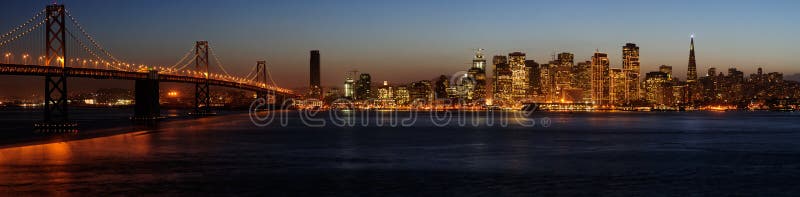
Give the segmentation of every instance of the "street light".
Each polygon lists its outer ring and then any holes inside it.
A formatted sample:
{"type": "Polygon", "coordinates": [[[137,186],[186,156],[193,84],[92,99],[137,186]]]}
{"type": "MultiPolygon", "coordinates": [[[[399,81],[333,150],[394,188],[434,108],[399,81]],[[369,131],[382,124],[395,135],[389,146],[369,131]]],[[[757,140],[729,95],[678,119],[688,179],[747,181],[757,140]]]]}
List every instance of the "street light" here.
{"type": "Polygon", "coordinates": [[[27,65],[27,58],[30,56],[28,54],[24,54],[22,55],[23,63],[23,64],[27,65]]]}

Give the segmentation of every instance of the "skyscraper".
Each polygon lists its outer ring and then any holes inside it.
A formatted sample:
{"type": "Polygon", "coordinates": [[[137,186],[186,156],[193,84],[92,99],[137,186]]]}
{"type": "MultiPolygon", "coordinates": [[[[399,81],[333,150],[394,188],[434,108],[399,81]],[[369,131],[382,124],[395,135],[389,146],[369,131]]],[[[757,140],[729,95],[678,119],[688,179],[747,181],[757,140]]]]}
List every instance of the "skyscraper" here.
{"type": "Polygon", "coordinates": [[[541,94],[540,75],[541,75],[540,71],[540,67],[538,63],[534,60],[527,59],[529,60],[525,60],[525,66],[528,67],[529,73],[529,89],[528,94],[531,95],[539,95],[541,94]]]}
{"type": "Polygon", "coordinates": [[[509,54],[509,66],[512,72],[512,98],[515,101],[519,101],[527,98],[527,93],[529,82],[528,68],[525,65],[525,53],[519,52],[514,52],[509,54]]]}
{"type": "Polygon", "coordinates": [[[472,66],[468,72],[470,76],[469,77],[473,79],[473,86],[470,100],[480,100],[486,98],[486,74],[485,67],[486,61],[483,54],[483,49],[479,49],[475,51],[475,55],[473,59],[472,66]]]}
{"type": "Polygon", "coordinates": [[[623,66],[622,70],[624,73],[625,81],[624,102],[629,103],[632,101],[639,99],[640,89],[639,83],[640,69],[639,52],[639,48],[636,44],[632,43],[627,43],[622,50],[622,62],[623,66]]]}
{"type": "Polygon", "coordinates": [[[447,76],[443,75],[442,75],[436,79],[434,86],[434,94],[436,99],[447,99],[448,97],[448,93],[447,89],[449,88],[450,84],[450,80],[447,76]]]}
{"type": "Polygon", "coordinates": [[[607,53],[595,52],[592,58],[591,85],[592,90],[591,92],[592,96],[592,100],[595,106],[603,106],[609,104],[609,66],[610,64],[607,53]]]}
{"type": "Polygon", "coordinates": [[[613,68],[609,70],[609,100],[609,104],[615,106],[621,106],[626,103],[625,98],[627,91],[627,86],[629,81],[626,77],[626,74],[623,69],[617,68],[613,68]]]}
{"type": "Polygon", "coordinates": [[[512,82],[512,72],[508,64],[506,56],[494,56],[493,59],[494,68],[493,81],[493,102],[502,104],[506,101],[511,100],[512,82]]]}
{"type": "Polygon", "coordinates": [[[561,52],[563,53],[558,54],[556,61],[551,63],[551,67],[553,78],[553,87],[552,92],[548,96],[552,102],[560,102],[565,100],[567,90],[572,89],[572,84],[574,61],[574,54],[566,52],[561,52]]]}
{"type": "Polygon", "coordinates": [[[344,97],[349,99],[353,99],[353,100],[357,99],[355,94],[356,90],[356,84],[355,79],[354,79],[357,74],[357,71],[352,71],[347,73],[344,84],[344,97]]]}
{"type": "Polygon", "coordinates": [[[360,74],[358,82],[357,81],[355,90],[356,96],[357,100],[368,100],[372,98],[373,98],[372,93],[371,78],[370,74],[366,73],[361,73],[363,74],[360,74]]]}
{"type": "Polygon", "coordinates": [[[696,81],[697,80],[697,76],[696,63],[695,55],[694,40],[693,42],[694,35],[691,36],[690,46],[690,50],[688,68],[687,79],[687,83],[691,83],[696,81]]]}
{"type": "Polygon", "coordinates": [[[687,91],[686,98],[686,104],[693,105],[695,101],[701,97],[700,90],[701,89],[697,84],[697,78],[696,61],[695,56],[694,39],[694,35],[691,35],[690,49],[687,78],[686,83],[687,86],[686,91],[687,91]]]}
{"type": "Polygon", "coordinates": [[[310,50],[310,73],[309,96],[311,98],[316,98],[321,99],[322,92],[320,76],[320,55],[318,50],[310,50]]]}
{"type": "Polygon", "coordinates": [[[581,102],[587,103],[591,101],[591,81],[592,61],[586,61],[584,62],[578,62],[573,70],[573,88],[578,88],[582,90],[582,98],[581,102]]]}

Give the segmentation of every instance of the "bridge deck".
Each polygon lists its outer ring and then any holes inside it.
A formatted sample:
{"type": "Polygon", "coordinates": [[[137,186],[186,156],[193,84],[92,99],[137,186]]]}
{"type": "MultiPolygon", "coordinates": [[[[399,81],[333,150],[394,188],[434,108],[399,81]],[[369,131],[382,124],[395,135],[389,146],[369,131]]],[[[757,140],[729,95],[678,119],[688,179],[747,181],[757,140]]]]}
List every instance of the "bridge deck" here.
{"type": "MultiPolygon", "coordinates": [[[[0,75],[13,75],[36,76],[61,75],[64,71],[70,77],[101,79],[140,80],[148,79],[148,73],[142,72],[123,71],[102,69],[70,67],[63,68],[51,66],[28,65],[6,64],[0,64],[0,75]]],[[[277,93],[288,95],[293,95],[293,91],[271,86],[267,86],[263,87],[251,84],[229,81],[218,79],[209,79],[198,77],[169,74],[163,74],[159,73],[158,77],[158,81],[163,82],[192,83],[201,83],[207,80],[210,85],[220,86],[240,89],[252,91],[273,91],[277,93]]]]}

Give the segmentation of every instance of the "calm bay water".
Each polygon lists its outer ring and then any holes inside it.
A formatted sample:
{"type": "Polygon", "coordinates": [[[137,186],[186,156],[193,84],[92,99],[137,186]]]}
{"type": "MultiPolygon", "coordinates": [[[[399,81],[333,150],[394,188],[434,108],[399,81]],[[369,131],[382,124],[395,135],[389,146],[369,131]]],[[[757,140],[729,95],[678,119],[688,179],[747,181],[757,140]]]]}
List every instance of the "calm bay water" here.
{"type": "MultiPolygon", "coordinates": [[[[0,149],[0,195],[32,194],[37,195],[216,195],[220,194],[253,195],[408,195],[581,195],[740,195],[793,196],[800,192],[800,126],[800,113],[782,112],[613,112],[603,113],[538,113],[531,116],[538,121],[548,118],[550,125],[521,126],[511,123],[507,126],[460,126],[456,124],[440,127],[431,122],[430,114],[420,114],[418,121],[410,127],[368,126],[339,127],[329,123],[322,128],[309,127],[303,124],[297,112],[290,112],[286,127],[276,123],[263,127],[256,127],[245,112],[195,119],[182,119],[163,122],[152,128],[113,136],[0,149]]],[[[110,111],[100,119],[115,120],[128,112],[110,111]]],[[[484,115],[472,118],[487,120],[484,115]]],[[[6,111],[4,120],[11,119],[6,111]]]]}

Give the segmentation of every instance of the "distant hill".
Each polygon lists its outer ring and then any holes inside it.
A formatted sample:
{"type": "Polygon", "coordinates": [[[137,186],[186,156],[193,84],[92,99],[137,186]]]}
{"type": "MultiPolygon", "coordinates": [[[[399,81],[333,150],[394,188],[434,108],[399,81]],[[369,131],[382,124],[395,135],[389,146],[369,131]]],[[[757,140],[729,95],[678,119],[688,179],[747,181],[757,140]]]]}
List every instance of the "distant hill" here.
{"type": "Polygon", "coordinates": [[[800,73],[794,73],[796,74],[786,76],[785,75],[784,80],[788,80],[800,82],[800,73]]]}

